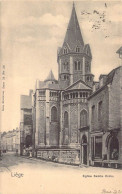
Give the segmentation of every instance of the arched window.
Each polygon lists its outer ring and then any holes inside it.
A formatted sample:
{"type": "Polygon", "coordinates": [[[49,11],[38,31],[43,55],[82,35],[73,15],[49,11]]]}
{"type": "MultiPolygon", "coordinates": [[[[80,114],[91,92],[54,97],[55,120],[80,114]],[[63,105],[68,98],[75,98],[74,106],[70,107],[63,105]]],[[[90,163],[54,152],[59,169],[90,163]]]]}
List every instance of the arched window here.
{"type": "Polygon", "coordinates": [[[51,122],[57,122],[57,109],[54,105],[54,107],[52,107],[51,112],[51,122]]]}
{"type": "Polygon", "coordinates": [[[66,75],[64,75],[64,80],[66,80],[66,75]]]}
{"type": "Polygon", "coordinates": [[[101,100],[98,104],[98,120],[101,121],[102,119],[102,102],[101,100]]]}
{"type": "Polygon", "coordinates": [[[73,62],[75,63],[75,70],[77,70],[77,61],[73,62]]]}
{"type": "Polygon", "coordinates": [[[74,61],[74,70],[80,70],[81,72],[82,68],[82,65],[80,61],[78,60],[76,61],[74,61]]]}
{"type": "Polygon", "coordinates": [[[83,95],[81,91],[80,93],[80,97],[84,96],[83,95]]]}
{"type": "Polygon", "coordinates": [[[90,62],[88,61],[85,62],[85,67],[86,73],[89,73],[90,71],[90,62]]]}
{"type": "Polygon", "coordinates": [[[77,45],[76,50],[76,52],[80,52],[80,49],[77,45]]]}
{"type": "Polygon", "coordinates": [[[66,47],[64,47],[63,53],[66,54],[68,53],[68,51],[66,47]]]}
{"type": "Polygon", "coordinates": [[[86,110],[82,110],[80,114],[80,127],[84,127],[87,126],[87,111],[86,110]]]}
{"type": "Polygon", "coordinates": [[[82,69],[81,68],[81,64],[79,60],[78,62],[78,70],[82,69]]]}
{"type": "Polygon", "coordinates": [[[64,145],[68,145],[69,141],[69,127],[68,129],[69,126],[68,113],[66,110],[64,113],[64,124],[63,137],[63,143],[64,145]]]}
{"type": "Polygon", "coordinates": [[[68,112],[65,111],[64,116],[64,128],[68,128],[69,123],[68,125],[69,122],[68,121],[68,112]]]}

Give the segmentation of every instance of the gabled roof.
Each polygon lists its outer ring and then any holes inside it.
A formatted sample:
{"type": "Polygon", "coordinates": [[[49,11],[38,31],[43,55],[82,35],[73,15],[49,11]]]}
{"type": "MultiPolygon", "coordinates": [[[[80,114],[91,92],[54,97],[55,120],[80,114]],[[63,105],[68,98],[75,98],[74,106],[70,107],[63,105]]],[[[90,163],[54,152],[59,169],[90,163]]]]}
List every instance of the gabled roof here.
{"type": "Polygon", "coordinates": [[[66,87],[65,91],[74,90],[92,90],[92,88],[91,88],[87,85],[86,84],[86,83],[81,80],[78,80],[78,81],[74,83],[67,88],[66,87]]]}
{"type": "Polygon", "coordinates": [[[117,70],[121,68],[122,68],[122,66],[120,66],[114,69],[107,75],[106,76],[106,80],[105,84],[93,93],[91,95],[88,99],[92,98],[94,96],[104,89],[107,85],[112,83],[113,81],[114,76],[117,70]]]}
{"type": "Polygon", "coordinates": [[[92,58],[91,50],[89,44],[87,44],[85,45],[83,50],[85,54],[86,54],[90,57],[92,58]]]}
{"type": "Polygon", "coordinates": [[[59,84],[58,83],[54,83],[52,84],[46,84],[42,87],[39,89],[49,89],[56,90],[60,90],[59,84]]]}
{"type": "Polygon", "coordinates": [[[45,82],[48,81],[56,81],[56,80],[52,71],[53,70],[51,70],[48,75],[48,77],[44,80],[45,82]]]}
{"type": "MultiPolygon", "coordinates": [[[[52,85],[49,81],[49,83],[45,81],[40,81],[39,79],[37,84],[36,82],[36,88],[34,89],[49,89],[60,90],[60,88],[58,83],[59,82],[55,80],[52,85]]],[[[48,81],[48,80],[47,79],[47,81],[48,81]]],[[[52,80],[51,79],[51,81],[52,81],[52,80]]]]}
{"type": "MultiPolygon", "coordinates": [[[[73,6],[71,15],[67,30],[64,41],[64,43],[67,43],[72,51],[73,48],[75,47],[73,46],[80,45],[84,46],[83,38],[82,37],[80,28],[76,13],[74,3],[73,6]]],[[[64,47],[64,44],[63,45],[64,47]]]]}

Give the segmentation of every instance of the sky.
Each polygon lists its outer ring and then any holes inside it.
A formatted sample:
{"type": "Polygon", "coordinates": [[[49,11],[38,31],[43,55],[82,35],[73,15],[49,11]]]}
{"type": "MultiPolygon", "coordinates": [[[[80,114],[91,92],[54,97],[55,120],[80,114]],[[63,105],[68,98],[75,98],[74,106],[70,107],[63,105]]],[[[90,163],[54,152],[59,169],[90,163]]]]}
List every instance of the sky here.
{"type": "MultiPolygon", "coordinates": [[[[47,76],[51,68],[57,80],[58,78],[57,51],[58,47],[62,46],[72,9],[72,1],[13,1],[2,1],[0,5],[1,9],[1,47],[0,45],[1,53],[1,64],[5,66],[5,97],[4,110],[2,113],[1,131],[8,131],[19,127],[20,117],[20,94],[29,95],[29,89],[34,89],[36,79],[44,80],[47,76]]],[[[95,81],[97,81],[100,74],[107,74],[114,68],[120,65],[119,56],[115,53],[122,45],[122,16],[121,12],[122,8],[122,2],[118,1],[76,1],[75,6],[82,34],[85,44],[89,43],[91,48],[92,56],[92,72],[95,76],[95,81]]]]}

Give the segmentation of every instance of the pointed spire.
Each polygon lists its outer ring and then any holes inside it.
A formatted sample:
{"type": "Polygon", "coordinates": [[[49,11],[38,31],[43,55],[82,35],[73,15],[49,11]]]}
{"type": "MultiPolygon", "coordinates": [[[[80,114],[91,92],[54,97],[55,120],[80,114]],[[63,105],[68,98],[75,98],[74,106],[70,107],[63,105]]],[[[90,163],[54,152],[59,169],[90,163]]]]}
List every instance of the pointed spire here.
{"type": "Polygon", "coordinates": [[[56,81],[56,80],[52,71],[51,69],[47,77],[44,81],[56,81]]]}
{"type": "Polygon", "coordinates": [[[75,4],[73,0],[73,7],[75,7],[75,4]]]}
{"type": "Polygon", "coordinates": [[[82,37],[80,28],[76,13],[75,8],[74,2],[73,1],[73,6],[71,15],[67,30],[64,41],[64,45],[66,42],[70,48],[71,49],[73,49],[76,44],[78,43],[83,46],[84,46],[83,38],[82,37]]]}

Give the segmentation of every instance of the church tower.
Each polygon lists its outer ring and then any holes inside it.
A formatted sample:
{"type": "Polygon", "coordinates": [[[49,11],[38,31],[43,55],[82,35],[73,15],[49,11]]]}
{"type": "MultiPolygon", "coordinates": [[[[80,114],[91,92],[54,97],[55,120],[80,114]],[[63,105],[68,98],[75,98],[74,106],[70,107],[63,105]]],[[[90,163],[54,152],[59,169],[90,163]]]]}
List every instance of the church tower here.
{"type": "Polygon", "coordinates": [[[58,73],[59,79],[58,77],[59,84],[62,89],[64,89],[75,82],[81,79],[82,81],[86,82],[87,85],[92,86],[93,80],[93,76],[91,73],[91,63],[92,57],[90,47],[87,43],[85,46],[83,39],[80,28],[76,13],[74,4],[73,2],[73,6],[71,15],[70,19],[66,33],[62,47],[58,49],[58,73]]]}

